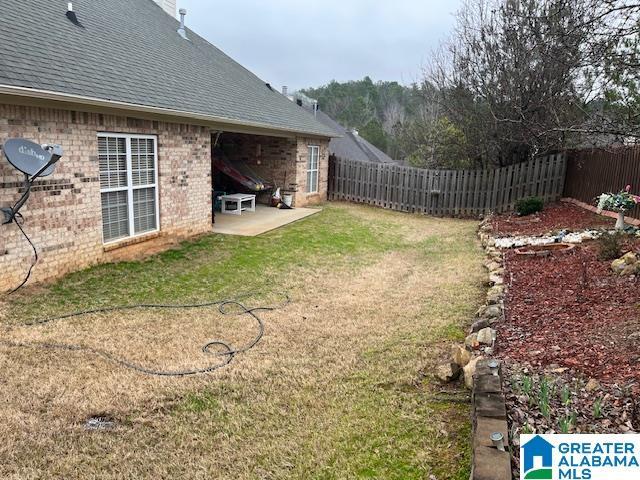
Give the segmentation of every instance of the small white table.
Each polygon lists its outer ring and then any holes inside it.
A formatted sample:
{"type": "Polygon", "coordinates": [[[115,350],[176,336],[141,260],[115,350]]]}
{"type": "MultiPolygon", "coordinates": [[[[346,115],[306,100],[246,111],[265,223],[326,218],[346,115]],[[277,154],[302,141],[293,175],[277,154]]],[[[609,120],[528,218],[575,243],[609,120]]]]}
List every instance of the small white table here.
{"type": "Polygon", "coordinates": [[[256,195],[248,194],[233,194],[231,195],[224,195],[220,197],[222,205],[221,206],[221,213],[228,214],[241,215],[241,212],[247,210],[245,211],[255,212],[255,203],[256,195]],[[227,202],[235,204],[236,209],[228,210],[227,208],[227,202]],[[251,202],[250,207],[243,207],[243,202],[251,202]]]}

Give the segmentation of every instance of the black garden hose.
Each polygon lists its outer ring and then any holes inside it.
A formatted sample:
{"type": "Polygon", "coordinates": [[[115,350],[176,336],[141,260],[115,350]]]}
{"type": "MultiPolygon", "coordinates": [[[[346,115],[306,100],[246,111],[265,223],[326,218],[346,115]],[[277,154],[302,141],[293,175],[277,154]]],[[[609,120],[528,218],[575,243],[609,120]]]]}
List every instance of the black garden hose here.
{"type": "Polygon", "coordinates": [[[27,241],[31,248],[33,252],[33,257],[29,267],[25,276],[20,284],[12,290],[8,292],[8,295],[11,295],[19,290],[27,283],[31,276],[33,269],[37,263],[39,259],[37,248],[23,228],[24,219],[21,213],[17,212],[12,218],[11,222],[16,224],[17,227],[26,241],[27,241]]]}
{"type": "Polygon", "coordinates": [[[131,361],[104,350],[82,345],[42,342],[17,342],[0,340],[0,345],[15,348],[27,348],[74,351],[83,352],[101,357],[120,366],[146,375],[166,377],[182,377],[212,372],[229,364],[235,356],[251,349],[260,342],[264,334],[265,326],[257,312],[272,311],[284,307],[290,303],[290,297],[286,294],[282,294],[283,300],[279,305],[249,308],[238,300],[223,300],[189,304],[138,304],[119,306],[114,306],[85,310],[29,322],[22,325],[30,327],[91,314],[140,309],[191,309],[218,306],[218,311],[223,315],[249,315],[257,325],[257,332],[254,338],[241,347],[235,348],[225,341],[219,340],[213,340],[205,344],[202,348],[203,354],[214,357],[220,361],[203,368],[194,368],[182,370],[164,370],[154,369],[131,361]],[[229,307],[237,307],[239,312],[231,312],[229,307]],[[221,351],[213,351],[214,346],[221,351]]]}

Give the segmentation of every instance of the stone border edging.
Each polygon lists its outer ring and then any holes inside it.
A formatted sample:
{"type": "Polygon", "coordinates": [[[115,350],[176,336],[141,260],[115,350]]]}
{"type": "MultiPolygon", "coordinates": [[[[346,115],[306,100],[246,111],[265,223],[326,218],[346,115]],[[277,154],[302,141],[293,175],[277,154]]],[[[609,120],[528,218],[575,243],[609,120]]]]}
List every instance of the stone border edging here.
{"type": "MultiPolygon", "coordinates": [[[[503,388],[501,363],[496,361],[496,368],[490,368],[492,359],[482,358],[477,362],[472,378],[472,468],[470,480],[512,480],[511,458],[505,398],[503,388]],[[501,433],[504,450],[498,449],[490,436],[495,433],[501,433]]],[[[493,336],[492,346],[484,349],[485,355],[492,356],[497,338],[497,333],[490,327],[504,319],[504,298],[506,287],[504,283],[504,257],[500,249],[495,247],[495,240],[491,234],[490,216],[480,223],[478,234],[487,257],[484,264],[488,271],[490,287],[488,291],[485,305],[479,309],[477,318],[471,328],[471,336],[489,328],[493,336]]]]}
{"type": "Polygon", "coordinates": [[[471,480],[512,480],[511,455],[509,445],[509,433],[507,421],[505,399],[502,389],[502,376],[500,366],[494,374],[489,366],[489,360],[482,360],[477,364],[472,395],[473,441],[472,465],[471,480]],[[503,439],[504,451],[496,447],[490,436],[495,433],[500,433],[503,439]]]}

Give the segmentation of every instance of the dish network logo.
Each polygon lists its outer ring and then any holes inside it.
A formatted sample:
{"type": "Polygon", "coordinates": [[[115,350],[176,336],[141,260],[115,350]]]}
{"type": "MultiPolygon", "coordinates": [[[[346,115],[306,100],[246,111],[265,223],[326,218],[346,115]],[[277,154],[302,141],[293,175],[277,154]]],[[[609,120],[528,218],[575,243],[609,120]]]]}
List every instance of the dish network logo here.
{"type": "Polygon", "coordinates": [[[43,162],[47,160],[46,159],[45,155],[41,154],[40,154],[32,148],[27,146],[22,145],[18,148],[18,152],[21,154],[33,157],[43,162]]]}

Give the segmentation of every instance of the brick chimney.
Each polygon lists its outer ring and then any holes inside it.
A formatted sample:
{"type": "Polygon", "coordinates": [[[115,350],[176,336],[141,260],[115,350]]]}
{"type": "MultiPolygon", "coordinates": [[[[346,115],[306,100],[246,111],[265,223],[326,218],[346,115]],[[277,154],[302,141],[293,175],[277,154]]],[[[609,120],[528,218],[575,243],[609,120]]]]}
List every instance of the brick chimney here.
{"type": "Polygon", "coordinates": [[[154,0],[155,2],[165,10],[165,12],[172,16],[174,18],[178,17],[177,16],[177,11],[176,0],[154,0]]]}

